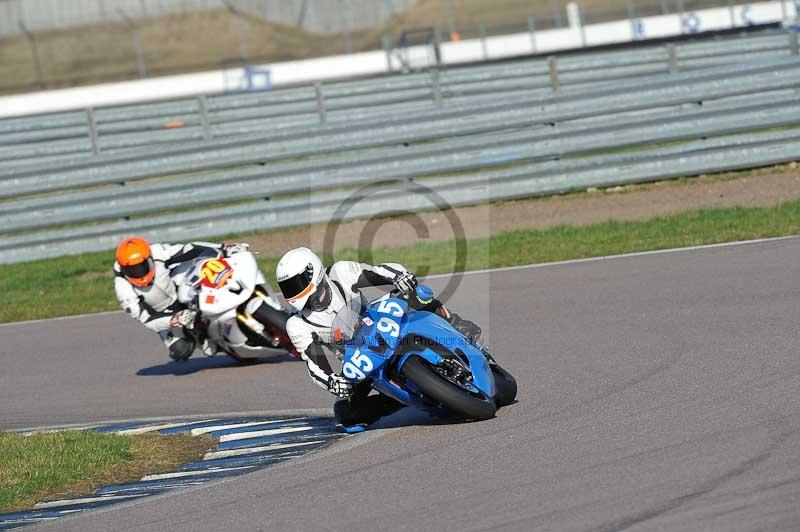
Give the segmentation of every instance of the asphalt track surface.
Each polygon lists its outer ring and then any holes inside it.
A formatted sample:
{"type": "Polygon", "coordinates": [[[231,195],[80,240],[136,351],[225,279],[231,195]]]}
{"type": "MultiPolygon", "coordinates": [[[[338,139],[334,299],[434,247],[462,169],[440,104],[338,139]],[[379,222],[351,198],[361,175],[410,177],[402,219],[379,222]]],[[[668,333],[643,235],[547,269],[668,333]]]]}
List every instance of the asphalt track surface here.
{"type": "MultiPolygon", "coordinates": [[[[465,276],[452,306],[485,324],[498,357],[520,382],[519,401],[487,422],[440,425],[403,410],[378,429],[345,439],[327,450],[229,481],[57,521],[33,529],[77,531],[348,530],[551,530],[566,531],[657,530],[800,530],[800,238],[780,241],[465,276]]],[[[147,416],[328,406],[329,397],[309,383],[300,362],[233,367],[223,360],[200,360],[182,371],[164,362],[158,343],[122,314],[1,327],[0,417],[3,427],[147,416]]]]}

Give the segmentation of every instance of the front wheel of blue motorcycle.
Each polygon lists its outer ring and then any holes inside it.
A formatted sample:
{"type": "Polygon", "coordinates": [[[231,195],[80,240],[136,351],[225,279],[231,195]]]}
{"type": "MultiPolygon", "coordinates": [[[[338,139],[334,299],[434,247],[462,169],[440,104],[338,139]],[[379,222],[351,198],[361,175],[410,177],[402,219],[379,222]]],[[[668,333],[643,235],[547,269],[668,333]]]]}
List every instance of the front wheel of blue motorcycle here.
{"type": "Polygon", "coordinates": [[[517,394],[517,385],[516,380],[513,376],[500,366],[492,363],[490,367],[494,377],[496,393],[495,400],[498,407],[508,406],[514,402],[517,394]]]}
{"type": "Polygon", "coordinates": [[[452,413],[468,419],[483,420],[494,417],[497,407],[494,400],[477,396],[447,380],[436,372],[431,365],[419,357],[413,355],[404,364],[402,368],[402,374],[417,386],[424,396],[436,403],[444,406],[452,413]]]}

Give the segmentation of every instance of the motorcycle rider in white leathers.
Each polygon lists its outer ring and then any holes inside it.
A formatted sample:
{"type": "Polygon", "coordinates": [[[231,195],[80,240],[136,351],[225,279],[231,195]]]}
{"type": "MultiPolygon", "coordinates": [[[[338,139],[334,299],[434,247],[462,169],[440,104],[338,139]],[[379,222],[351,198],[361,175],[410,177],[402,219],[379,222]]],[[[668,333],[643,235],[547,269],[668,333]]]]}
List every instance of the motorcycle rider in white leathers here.
{"type": "MultiPolygon", "coordinates": [[[[402,407],[401,403],[381,394],[368,396],[371,389],[368,382],[354,385],[333,371],[322,346],[335,347],[329,333],[337,313],[347,301],[359,296],[359,289],[369,286],[392,286],[405,295],[411,293],[417,286],[416,277],[400,264],[387,263],[374,266],[351,261],[338,261],[326,270],[318,256],[309,249],[302,247],[287,252],[280,260],[276,268],[277,281],[286,300],[296,312],[288,320],[286,326],[289,337],[307,365],[309,375],[318,386],[342,398],[334,404],[334,413],[337,421],[345,426],[361,424],[368,425],[402,407]]],[[[471,341],[476,341],[482,331],[477,325],[450,312],[437,300],[421,302],[410,296],[409,301],[416,309],[434,312],[448,321],[471,341]]]]}
{"type": "MultiPolygon", "coordinates": [[[[224,244],[197,242],[183,244],[151,243],[137,236],[125,239],[119,244],[113,269],[115,274],[114,285],[117,299],[124,310],[148,329],[159,334],[173,360],[184,361],[190,357],[196,346],[196,335],[190,334],[195,322],[196,312],[187,308],[179,302],[177,287],[171,275],[171,270],[181,263],[193,260],[204,254],[213,257],[222,253],[224,257],[248,249],[249,245],[244,243],[224,244]]],[[[202,339],[202,349],[206,355],[216,354],[217,347],[212,343],[202,339]]]]}

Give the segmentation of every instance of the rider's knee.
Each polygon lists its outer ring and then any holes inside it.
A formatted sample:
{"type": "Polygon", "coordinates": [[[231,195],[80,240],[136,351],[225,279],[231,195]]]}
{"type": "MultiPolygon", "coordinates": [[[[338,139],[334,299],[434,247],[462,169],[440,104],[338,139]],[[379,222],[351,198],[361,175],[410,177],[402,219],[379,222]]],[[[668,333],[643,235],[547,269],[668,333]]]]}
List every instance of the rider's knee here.
{"type": "Polygon", "coordinates": [[[359,419],[358,413],[349,400],[345,399],[338,399],[333,406],[334,416],[337,423],[348,426],[357,424],[361,422],[359,419]]]}
{"type": "Polygon", "coordinates": [[[169,354],[171,359],[177,362],[184,361],[191,356],[195,348],[195,343],[191,340],[184,338],[174,338],[168,346],[169,354]]]}
{"type": "Polygon", "coordinates": [[[402,403],[381,394],[366,396],[360,396],[356,395],[349,399],[340,399],[335,402],[333,407],[335,420],[341,424],[347,426],[359,424],[371,425],[383,417],[391,414],[403,407],[402,403]]]}

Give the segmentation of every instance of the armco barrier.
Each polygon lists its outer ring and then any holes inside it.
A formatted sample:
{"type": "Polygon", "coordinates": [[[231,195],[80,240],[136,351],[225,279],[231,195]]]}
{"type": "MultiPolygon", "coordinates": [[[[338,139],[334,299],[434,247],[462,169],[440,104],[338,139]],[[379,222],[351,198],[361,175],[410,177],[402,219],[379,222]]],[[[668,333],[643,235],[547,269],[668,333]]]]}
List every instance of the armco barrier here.
{"type": "Polygon", "coordinates": [[[163,182],[125,188],[117,187],[107,190],[90,192],[92,198],[78,194],[70,195],[69,202],[56,205],[40,198],[38,210],[28,202],[24,204],[25,217],[18,214],[24,209],[10,202],[0,206],[13,211],[6,215],[0,214],[0,226],[8,233],[57,225],[104,220],[246,200],[252,198],[255,190],[263,190],[274,196],[305,193],[314,182],[325,183],[325,189],[363,185],[384,179],[417,178],[438,174],[480,170],[516,163],[578,156],[599,151],[610,151],[641,145],[643,137],[653,144],[722,136],[751,130],[780,128],[800,123],[800,104],[795,100],[779,100],[746,112],[726,110],[708,111],[701,108],[654,120],[648,119],[615,124],[613,129],[606,127],[567,131],[562,133],[546,131],[518,133],[501,137],[502,145],[489,148],[473,148],[469,151],[443,151],[425,158],[406,159],[367,164],[362,160],[333,169],[326,167],[312,172],[308,165],[296,164],[293,171],[286,168],[261,168],[212,173],[192,180],[193,188],[175,188],[175,183],[163,182]]]}
{"type": "MultiPolygon", "coordinates": [[[[473,176],[469,179],[453,179],[421,183],[434,190],[452,206],[474,204],[476,200],[489,201],[559,193],[579,188],[641,182],[709,172],[731,170],[778,163],[795,158],[800,154],[800,137],[795,137],[784,140],[770,139],[767,144],[762,143],[675,154],[623,164],[612,173],[608,167],[598,166],[598,161],[587,161],[584,169],[571,169],[568,173],[556,163],[550,165],[550,172],[536,173],[540,168],[534,165],[473,176]]],[[[69,230],[62,230],[0,239],[2,262],[18,262],[73,253],[77,250],[94,251],[113,248],[120,239],[135,229],[138,234],[155,235],[164,240],[186,240],[202,235],[227,234],[244,230],[263,230],[315,223],[323,223],[331,219],[342,201],[351,197],[349,193],[333,193],[306,198],[276,202],[262,201],[236,207],[214,209],[171,216],[152,217],[134,224],[124,221],[69,230]]],[[[401,195],[396,184],[383,194],[378,193],[352,210],[345,219],[366,217],[393,210],[417,210],[430,209],[434,206],[415,194],[401,195]]]]}
{"type": "MultiPolygon", "coordinates": [[[[59,160],[0,166],[0,262],[18,262],[78,252],[110,249],[124,235],[135,233],[161,240],[180,240],[327,221],[357,188],[372,183],[369,200],[358,203],[348,217],[370,216],[397,209],[410,210],[431,208],[408,187],[427,186],[453,205],[557,193],[572,189],[638,182],[772,164],[800,158],[800,59],[787,54],[753,55],[739,48],[739,60],[671,73],[626,69],[623,76],[596,77],[576,71],[576,78],[553,95],[549,87],[536,87],[532,77],[514,76],[514,64],[488,66],[505,77],[484,81],[485,87],[470,94],[446,94],[441,108],[428,101],[402,107],[379,98],[320,123],[286,123],[271,129],[235,129],[235,125],[259,120],[232,120],[216,127],[231,127],[230,137],[180,140],[145,147],[115,146],[118,151],[91,156],[41,151],[59,160]]],[[[628,60],[615,53],[604,61],[602,56],[582,58],[599,66],[628,60]]],[[[165,132],[130,131],[106,137],[124,139],[159,135],[165,132]]],[[[458,75],[479,80],[484,66],[458,75]]],[[[368,81],[374,85],[404,82],[403,77],[368,81]]],[[[769,38],[752,37],[756,46],[763,46],[769,38]]],[[[42,147],[75,139],[42,142],[42,147]]]]}
{"type": "MultiPolygon", "coordinates": [[[[260,116],[281,116],[305,112],[317,113],[314,92],[310,86],[262,93],[207,97],[207,106],[212,122],[225,122],[250,117],[255,111],[260,116]]],[[[562,86],[579,81],[582,76],[592,79],[599,75],[609,75],[616,70],[618,76],[635,74],[638,69],[643,73],[669,70],[668,57],[663,47],[559,57],[559,70],[562,86]]],[[[323,87],[329,108],[363,108],[370,104],[370,98],[377,104],[382,99],[431,99],[431,76],[424,74],[412,74],[405,76],[342,82],[323,87]]],[[[695,68],[707,65],[742,61],[747,53],[754,56],[788,54],[786,35],[769,33],[765,35],[755,34],[747,38],[692,42],[676,46],[680,68],[695,68]]],[[[471,68],[457,68],[441,73],[442,89],[446,91],[502,91],[511,78],[531,84],[526,86],[549,86],[549,74],[546,61],[537,59],[510,64],[488,65],[471,68]],[[496,85],[487,87],[487,81],[496,85]]],[[[198,122],[198,106],[195,98],[175,101],[98,109],[95,117],[101,131],[132,131],[162,127],[166,120],[178,118],[198,122]]],[[[44,138],[49,129],[60,138],[65,134],[81,136],[86,132],[86,114],[82,111],[0,120],[0,145],[11,142],[8,133],[41,130],[38,137],[20,137],[24,139],[44,138]],[[75,130],[63,130],[71,125],[75,130]]]]}
{"type": "Polygon", "coordinates": [[[89,159],[65,160],[56,164],[21,166],[0,170],[0,198],[32,193],[108,183],[119,183],[168,175],[206,171],[228,167],[342,152],[500,131],[518,127],[542,126],[581,119],[717,100],[724,98],[794,88],[800,85],[800,62],[792,57],[750,65],[735,65],[682,74],[678,77],[655,76],[616,86],[544,100],[526,96],[493,101],[481,99],[478,105],[450,106],[446,108],[350,123],[336,124],[313,128],[297,127],[278,130],[267,135],[251,135],[205,143],[186,143],[131,151],[89,159]]]}

